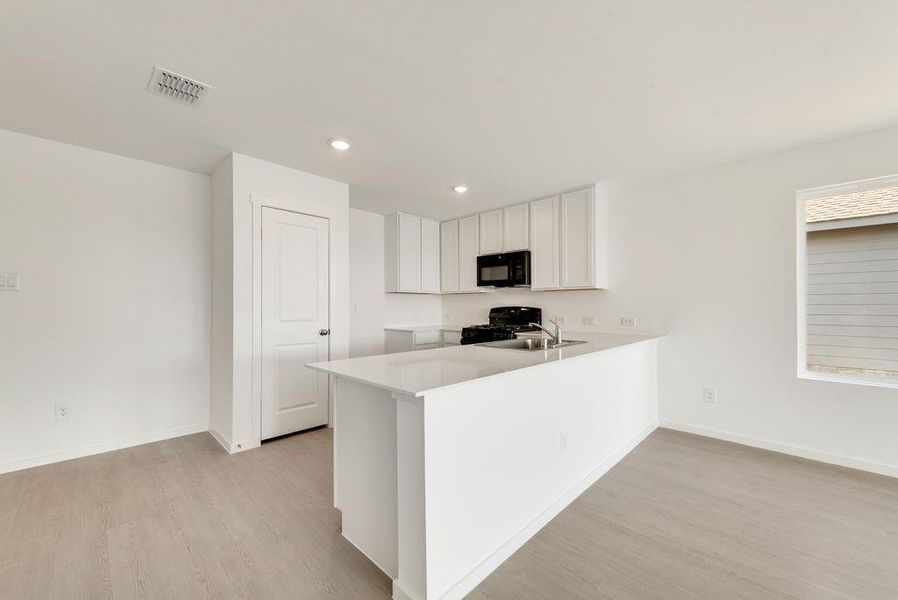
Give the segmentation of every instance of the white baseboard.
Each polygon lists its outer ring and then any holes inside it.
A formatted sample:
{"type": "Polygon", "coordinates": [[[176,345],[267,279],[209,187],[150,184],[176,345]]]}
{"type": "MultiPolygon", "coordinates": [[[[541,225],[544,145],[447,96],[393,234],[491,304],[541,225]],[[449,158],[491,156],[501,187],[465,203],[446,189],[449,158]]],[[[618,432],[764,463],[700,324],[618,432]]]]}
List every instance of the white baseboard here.
{"type": "Polygon", "coordinates": [[[893,477],[898,477],[898,466],[846,456],[770,440],[762,439],[724,431],[704,428],[671,421],[663,420],[659,426],[665,428],[735,443],[795,456],[807,459],[893,477]]]}
{"type": "Polygon", "coordinates": [[[210,424],[208,430],[214,439],[221,445],[224,450],[230,454],[232,454],[235,452],[230,441],[225,435],[216,428],[210,424]]]}
{"type": "Polygon", "coordinates": [[[140,435],[83,446],[67,450],[40,455],[0,463],[0,474],[97,454],[188,435],[208,431],[208,424],[204,422],[140,435]]]}
{"type": "MultiPolygon", "coordinates": [[[[450,588],[441,596],[441,600],[455,600],[463,598],[469,593],[491,573],[572,502],[605,474],[653,432],[658,426],[658,421],[653,421],[650,425],[616,450],[596,468],[564,493],[538,516],[520,530],[499,548],[450,588]]],[[[396,586],[394,581],[394,599],[405,598],[396,594],[396,586]]]]}
{"type": "Polygon", "coordinates": [[[394,579],[392,585],[392,600],[414,600],[414,598],[407,592],[403,589],[401,584],[398,579],[394,579]]]}
{"type": "Polygon", "coordinates": [[[240,452],[259,447],[262,445],[259,441],[245,440],[244,441],[234,442],[231,445],[231,453],[235,453],[240,452]]]}
{"type": "Polygon", "coordinates": [[[376,566],[385,574],[392,578],[394,570],[388,570],[366,552],[348,536],[346,535],[345,531],[341,531],[341,536],[351,544],[355,548],[364,555],[376,566]]]}
{"type": "Polygon", "coordinates": [[[210,434],[214,437],[226,452],[233,454],[258,447],[262,444],[259,442],[247,440],[233,442],[219,430],[210,424],[208,430],[210,434]]]}

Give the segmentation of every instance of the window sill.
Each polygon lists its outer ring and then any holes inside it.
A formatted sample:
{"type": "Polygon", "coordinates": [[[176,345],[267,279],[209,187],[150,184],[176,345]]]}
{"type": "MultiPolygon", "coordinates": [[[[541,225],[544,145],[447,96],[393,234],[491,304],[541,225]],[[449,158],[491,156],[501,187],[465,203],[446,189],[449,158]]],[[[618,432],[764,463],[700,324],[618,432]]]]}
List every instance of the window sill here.
{"type": "Polygon", "coordinates": [[[822,381],[887,388],[898,389],[898,379],[886,377],[881,377],[857,374],[821,372],[803,369],[798,371],[798,378],[808,380],[822,381]]]}

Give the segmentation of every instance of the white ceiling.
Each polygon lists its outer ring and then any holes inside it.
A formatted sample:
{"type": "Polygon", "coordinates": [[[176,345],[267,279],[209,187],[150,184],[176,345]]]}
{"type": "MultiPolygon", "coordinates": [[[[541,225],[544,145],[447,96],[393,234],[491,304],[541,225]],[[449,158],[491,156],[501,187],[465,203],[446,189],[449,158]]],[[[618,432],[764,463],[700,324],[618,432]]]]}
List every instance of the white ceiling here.
{"type": "Polygon", "coordinates": [[[435,217],[448,217],[596,181],[612,183],[646,178],[898,123],[898,34],[898,2],[866,0],[635,1],[551,0],[346,0],[226,2],[221,0],[71,1],[6,2],[0,22],[0,127],[208,174],[229,150],[355,184],[353,204],[381,212],[403,209],[435,217]],[[145,92],[150,73],[157,64],[214,85],[201,106],[188,108],[145,92]],[[336,135],[356,143],[350,154],[337,154],[324,144],[336,135]],[[450,188],[461,182],[471,187],[467,196],[457,197],[450,188]]]}

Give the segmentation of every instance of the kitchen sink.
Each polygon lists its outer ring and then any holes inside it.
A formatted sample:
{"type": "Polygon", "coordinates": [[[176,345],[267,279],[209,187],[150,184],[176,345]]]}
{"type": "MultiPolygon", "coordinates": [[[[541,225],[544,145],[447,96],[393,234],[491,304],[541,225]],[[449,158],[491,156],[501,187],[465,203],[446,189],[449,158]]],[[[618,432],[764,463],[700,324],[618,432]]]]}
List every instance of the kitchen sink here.
{"type": "Polygon", "coordinates": [[[563,347],[585,343],[584,341],[574,340],[565,340],[558,343],[546,338],[514,338],[514,339],[495,341],[478,344],[479,346],[522,351],[541,351],[550,350],[563,347]]]}

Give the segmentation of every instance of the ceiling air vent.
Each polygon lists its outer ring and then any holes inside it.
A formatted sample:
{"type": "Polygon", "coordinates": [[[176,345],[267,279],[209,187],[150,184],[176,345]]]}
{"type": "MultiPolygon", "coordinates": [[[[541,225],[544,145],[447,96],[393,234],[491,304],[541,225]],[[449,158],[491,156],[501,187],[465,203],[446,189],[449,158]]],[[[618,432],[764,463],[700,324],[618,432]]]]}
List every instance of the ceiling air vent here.
{"type": "Polygon", "coordinates": [[[211,86],[156,66],[146,89],[153,94],[164,96],[189,105],[196,105],[202,101],[211,86]]]}

